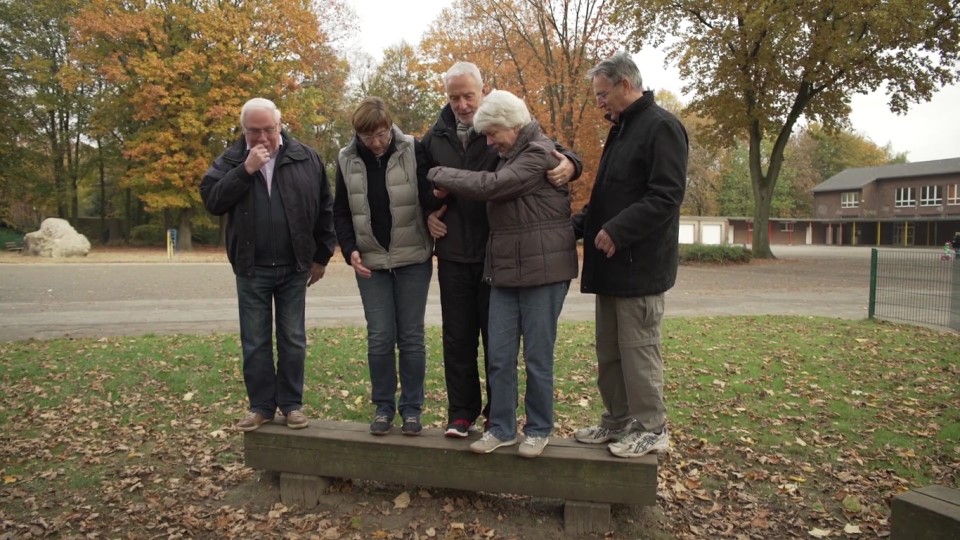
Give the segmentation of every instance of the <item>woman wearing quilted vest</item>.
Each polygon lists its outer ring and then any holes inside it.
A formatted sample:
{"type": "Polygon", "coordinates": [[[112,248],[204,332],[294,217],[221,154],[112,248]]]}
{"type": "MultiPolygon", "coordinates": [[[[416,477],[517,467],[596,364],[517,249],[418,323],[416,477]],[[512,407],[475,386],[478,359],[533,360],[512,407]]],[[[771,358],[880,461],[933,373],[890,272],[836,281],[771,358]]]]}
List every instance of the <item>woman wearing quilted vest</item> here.
{"type": "Polygon", "coordinates": [[[377,96],[363,99],[353,115],[352,122],[356,135],[339,153],[337,161],[334,221],[338,243],[347,263],[354,268],[367,324],[368,363],[375,411],[369,432],[376,435],[388,435],[398,410],[402,421],[403,435],[420,435],[426,361],[424,322],[429,283],[431,279],[433,241],[426,227],[425,214],[439,206],[426,179],[427,161],[424,149],[413,137],[402,133],[393,123],[385,103],[377,96]],[[398,375],[400,384],[399,401],[396,395],[398,375]]]}

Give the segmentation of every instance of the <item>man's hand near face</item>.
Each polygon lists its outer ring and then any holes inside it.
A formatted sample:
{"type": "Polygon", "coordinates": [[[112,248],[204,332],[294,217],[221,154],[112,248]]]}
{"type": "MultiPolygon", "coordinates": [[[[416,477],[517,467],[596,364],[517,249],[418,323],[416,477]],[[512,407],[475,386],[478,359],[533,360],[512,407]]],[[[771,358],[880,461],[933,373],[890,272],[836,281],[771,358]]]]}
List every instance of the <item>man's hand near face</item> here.
{"type": "Polygon", "coordinates": [[[248,174],[253,175],[265,164],[270,160],[270,153],[264,144],[258,144],[251,148],[245,161],[244,162],[244,167],[248,174]]]}

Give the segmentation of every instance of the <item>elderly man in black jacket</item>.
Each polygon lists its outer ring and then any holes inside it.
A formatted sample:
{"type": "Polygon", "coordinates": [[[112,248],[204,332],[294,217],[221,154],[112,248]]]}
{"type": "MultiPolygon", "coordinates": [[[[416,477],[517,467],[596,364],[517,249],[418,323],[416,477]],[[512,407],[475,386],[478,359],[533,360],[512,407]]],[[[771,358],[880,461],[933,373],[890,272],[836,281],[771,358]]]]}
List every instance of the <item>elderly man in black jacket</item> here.
{"type": "MultiPolygon", "coordinates": [[[[466,199],[452,195],[446,199],[443,207],[428,216],[428,227],[436,241],[435,250],[441,299],[444,366],[448,403],[448,422],[445,434],[449,437],[466,437],[480,415],[489,417],[489,381],[487,385],[488,404],[483,406],[478,364],[478,348],[481,338],[486,352],[490,287],[483,280],[485,249],[489,231],[485,202],[466,199]]],[[[468,62],[456,62],[443,76],[448,103],[443,107],[433,128],[424,135],[422,143],[430,156],[430,166],[442,166],[477,171],[494,171],[499,163],[498,153],[473,126],[473,116],[484,100],[483,84],[480,72],[476,65],[468,62]]],[[[576,178],[582,173],[582,163],[577,155],[557,145],[554,155],[561,163],[548,172],[545,180],[559,186],[576,178]]],[[[484,354],[484,371],[489,366],[489,358],[484,354]]]]}
{"type": "Polygon", "coordinates": [[[236,427],[249,432],[273,418],[278,410],[286,417],[287,426],[294,429],[307,427],[308,421],[302,410],[306,342],[305,327],[305,304],[306,288],[322,278],[335,246],[330,188],[323,163],[315,151],[290,137],[282,130],[280,110],[270,100],[254,97],[241,108],[240,121],[244,136],[218,157],[202,179],[200,193],[207,210],[214,215],[228,215],[226,236],[228,257],[236,276],[243,360],[243,375],[249,399],[249,411],[236,427]],[[272,333],[276,306],[277,362],[274,366],[272,333]]]}
{"type": "Polygon", "coordinates": [[[639,69],[626,53],[621,53],[596,65],[589,73],[598,105],[607,111],[606,118],[613,123],[607,137],[588,206],[573,219],[578,235],[585,239],[581,292],[596,294],[596,351],[598,359],[598,386],[605,408],[600,424],[576,431],[576,440],[590,444],[610,443],[608,448],[614,455],[627,458],[669,450],[666,410],[663,397],[663,362],[660,350],[661,325],[664,308],[664,293],[674,285],[679,262],[678,243],[679,217],[685,189],[689,142],[684,128],[677,118],[656,104],[652,92],[643,90],[639,69]]]}

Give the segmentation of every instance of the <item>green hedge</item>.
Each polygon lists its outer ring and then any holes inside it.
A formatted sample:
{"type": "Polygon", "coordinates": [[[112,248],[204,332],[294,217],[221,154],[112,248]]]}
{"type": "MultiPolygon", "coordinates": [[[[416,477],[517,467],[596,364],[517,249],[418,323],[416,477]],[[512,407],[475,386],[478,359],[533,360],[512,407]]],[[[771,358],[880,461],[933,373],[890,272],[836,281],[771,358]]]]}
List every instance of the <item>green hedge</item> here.
{"type": "Polygon", "coordinates": [[[25,234],[4,227],[0,227],[0,248],[7,242],[22,242],[25,234]]]}
{"type": "Polygon", "coordinates": [[[752,257],[752,251],[742,246],[724,245],[710,245],[684,244],[680,246],[680,263],[715,263],[719,264],[734,263],[747,263],[751,261],[752,257]]]}
{"type": "Polygon", "coordinates": [[[162,225],[156,224],[146,224],[133,227],[130,232],[130,237],[129,244],[136,246],[162,246],[166,245],[166,232],[162,225]]]}

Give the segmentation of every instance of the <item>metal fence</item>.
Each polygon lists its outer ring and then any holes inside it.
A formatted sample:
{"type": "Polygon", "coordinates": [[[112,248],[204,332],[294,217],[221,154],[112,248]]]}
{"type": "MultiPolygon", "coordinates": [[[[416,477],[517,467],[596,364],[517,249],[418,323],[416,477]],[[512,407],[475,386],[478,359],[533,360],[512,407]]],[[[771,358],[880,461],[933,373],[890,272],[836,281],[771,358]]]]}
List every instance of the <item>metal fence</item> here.
{"type": "Polygon", "coordinates": [[[874,318],[951,329],[960,332],[960,260],[942,251],[883,249],[873,249],[871,259],[871,277],[869,307],[869,317],[874,318]]]}

